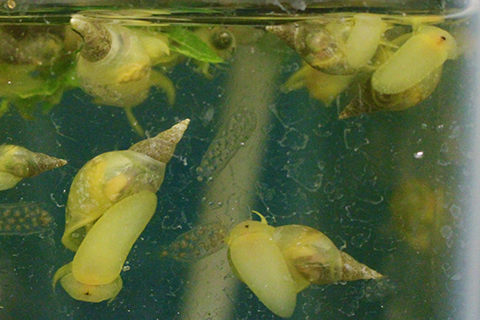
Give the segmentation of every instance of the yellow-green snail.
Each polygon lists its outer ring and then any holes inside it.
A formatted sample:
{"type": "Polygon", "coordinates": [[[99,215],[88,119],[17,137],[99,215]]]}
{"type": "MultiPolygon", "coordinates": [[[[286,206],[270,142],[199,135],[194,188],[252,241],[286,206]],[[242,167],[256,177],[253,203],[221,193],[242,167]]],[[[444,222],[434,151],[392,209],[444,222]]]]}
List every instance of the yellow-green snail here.
{"type": "Polygon", "coordinates": [[[84,43],[78,58],[77,73],[83,89],[95,98],[95,102],[99,104],[120,107],[124,108],[131,125],[140,135],[144,136],[143,130],[135,118],[131,109],[146,100],[151,86],[158,86],[166,92],[169,103],[173,104],[175,99],[175,89],[172,81],[160,72],[152,69],[154,65],[171,61],[176,55],[171,55],[168,37],[158,32],[150,32],[145,29],[132,29],[116,24],[93,20],[77,14],[72,17],[71,22],[72,28],[83,37],[84,43]]]}
{"type": "Polygon", "coordinates": [[[342,19],[337,21],[319,20],[313,20],[282,25],[265,27],[266,29],[276,35],[296,51],[312,67],[325,73],[335,75],[345,75],[354,74],[369,64],[382,40],[383,33],[388,26],[379,15],[369,14],[358,14],[349,19],[342,19]]]}
{"type": "Polygon", "coordinates": [[[0,145],[0,191],[12,188],[24,178],[35,176],[43,172],[65,165],[68,161],[45,155],[47,154],[32,152],[25,148],[14,145],[0,145]]]}
{"type": "Polygon", "coordinates": [[[66,209],[66,223],[62,243],[69,249],[76,252],[73,261],[59,269],[54,276],[53,285],[59,281],[68,294],[75,299],[90,302],[98,302],[114,298],[122,288],[120,273],[131,247],[150,220],[156,210],[157,198],[155,194],[163,182],[166,165],[172,157],[177,144],[181,139],[190,122],[186,119],[154,137],[141,141],[124,151],[115,151],[102,154],[89,161],[80,169],[71,186],[66,209]]]}
{"type": "Polygon", "coordinates": [[[421,26],[411,34],[400,36],[392,42],[392,46],[386,47],[380,52],[380,60],[385,60],[365,83],[361,85],[360,92],[342,112],[339,116],[341,119],[365,113],[371,113],[382,110],[395,111],[411,108],[426,99],[435,89],[440,81],[443,67],[446,60],[457,58],[457,47],[455,39],[446,30],[433,26],[421,26]],[[399,49],[395,51],[395,45],[399,45],[399,49]]]}
{"type": "Polygon", "coordinates": [[[263,216],[257,213],[261,218],[261,222],[249,220],[236,225],[231,231],[227,241],[229,262],[234,272],[255,294],[264,305],[278,316],[287,318],[293,314],[296,303],[296,294],[312,284],[327,284],[342,281],[350,281],[362,279],[378,279],[383,276],[377,272],[358,262],[349,255],[337,249],[331,240],[319,231],[306,226],[296,225],[290,225],[279,227],[269,226],[263,216]]]}

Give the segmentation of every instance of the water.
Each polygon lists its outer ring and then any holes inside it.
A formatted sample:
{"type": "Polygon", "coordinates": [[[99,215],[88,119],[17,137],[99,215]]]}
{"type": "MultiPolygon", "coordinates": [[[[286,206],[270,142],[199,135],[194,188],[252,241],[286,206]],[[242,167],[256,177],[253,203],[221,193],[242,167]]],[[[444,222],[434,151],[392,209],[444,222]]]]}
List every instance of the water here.
{"type": "MultiPolygon", "coordinates": [[[[173,83],[176,93],[175,104],[170,105],[163,89],[152,87],[146,100],[132,110],[148,136],[153,136],[187,117],[192,120],[167,167],[164,181],[158,193],[157,211],[129,254],[122,273],[123,288],[113,302],[93,304],[74,300],[59,285],[52,291],[51,282],[57,269],[73,260],[74,253],[64,248],[60,240],[64,231],[66,202],[73,177],[87,161],[104,152],[126,149],[142,139],[130,125],[122,108],[98,105],[83,89],[67,87],[59,103],[50,103],[48,113],[42,112],[43,105],[32,108],[3,93],[12,103],[0,120],[0,141],[68,160],[68,165],[22,181],[13,189],[2,191],[0,203],[34,202],[47,204],[55,227],[36,235],[1,236],[0,277],[0,318],[10,319],[277,319],[231,271],[224,248],[197,262],[184,262],[160,257],[161,251],[183,233],[200,226],[218,222],[231,226],[248,218],[252,209],[264,213],[270,225],[302,224],[321,230],[342,250],[386,276],[382,281],[360,281],[310,287],[298,294],[294,319],[475,319],[475,287],[472,283],[475,249],[470,249],[475,240],[470,231],[474,221],[473,194],[476,125],[478,49],[475,38],[478,16],[460,12],[454,5],[447,6],[451,18],[435,24],[453,34],[463,51],[460,57],[445,63],[440,81],[432,95],[415,107],[395,112],[381,112],[338,120],[338,115],[358,91],[358,85],[334,98],[330,107],[310,96],[306,88],[284,92],[280,87],[303,66],[298,54],[276,37],[264,31],[258,26],[308,18],[329,9],[319,8],[294,16],[276,7],[275,20],[252,18],[248,13],[265,14],[265,10],[253,11],[246,5],[242,10],[216,13],[176,13],[169,15],[147,12],[139,19],[126,12],[121,13],[123,24],[154,25],[174,22],[183,26],[222,23],[257,26],[232,29],[239,39],[235,53],[227,62],[210,68],[208,73],[202,73],[193,59],[184,59],[161,70],[173,83]],[[205,154],[212,143],[228,150],[223,158],[215,160],[210,179],[198,173],[205,154]],[[227,129],[242,114],[248,121],[253,113],[256,119],[239,125],[241,133],[234,130],[230,141],[227,129]]],[[[43,23],[45,17],[28,18],[19,4],[3,22],[43,23]]],[[[67,22],[73,8],[64,8],[48,22],[60,25],[67,22]]],[[[441,3],[434,2],[426,13],[420,4],[411,12],[438,15],[441,3]]],[[[379,6],[374,11],[393,14],[399,11],[379,6]]],[[[40,88],[35,92],[51,98],[51,89],[40,88]]],[[[90,16],[105,18],[106,12],[91,11],[90,16]]],[[[61,60],[63,68],[70,66],[69,56],[61,60]]],[[[68,75],[57,82],[71,81],[68,75]]],[[[399,27],[402,33],[411,27],[399,27]]]]}

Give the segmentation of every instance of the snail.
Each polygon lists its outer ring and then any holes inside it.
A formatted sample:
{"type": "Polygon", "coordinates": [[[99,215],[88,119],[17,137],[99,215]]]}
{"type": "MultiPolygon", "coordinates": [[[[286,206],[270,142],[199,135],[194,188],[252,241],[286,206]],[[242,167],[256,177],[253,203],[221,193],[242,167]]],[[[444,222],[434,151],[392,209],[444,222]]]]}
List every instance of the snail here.
{"type": "Polygon", "coordinates": [[[38,203],[20,202],[21,203],[7,204],[0,204],[0,235],[21,235],[21,236],[45,232],[49,226],[53,223],[53,219],[49,212],[43,208],[43,205],[38,203]]]}
{"type": "Polygon", "coordinates": [[[170,54],[168,38],[161,33],[149,32],[143,29],[132,29],[116,24],[108,24],[86,18],[76,13],[71,20],[71,24],[74,30],[82,36],[84,44],[78,57],[77,68],[77,74],[82,87],[86,92],[94,97],[96,103],[104,105],[115,106],[124,108],[131,125],[143,137],[144,131],[132,113],[132,108],[146,100],[151,86],[158,86],[166,92],[169,104],[173,104],[175,99],[175,89],[172,81],[160,72],[151,68],[156,64],[170,61],[174,56],[170,54]]]}
{"type": "Polygon", "coordinates": [[[290,225],[279,227],[269,226],[265,218],[260,214],[253,211],[261,217],[261,222],[248,220],[236,225],[231,231],[227,239],[229,263],[236,276],[248,286],[265,306],[278,316],[288,318],[294,313],[296,302],[296,294],[312,284],[325,284],[340,281],[349,281],[361,279],[377,279],[383,277],[379,273],[356,261],[349,255],[338,250],[330,239],[319,231],[309,227],[298,225],[290,225]]]}
{"type": "Polygon", "coordinates": [[[371,113],[382,110],[395,111],[407,109],[417,105],[431,95],[440,81],[444,63],[448,59],[454,59],[457,55],[456,41],[447,31],[433,26],[420,26],[416,32],[398,37],[395,42],[401,43],[400,48],[393,52],[394,47],[385,48],[382,52],[383,59],[385,60],[367,81],[360,85],[359,93],[342,112],[338,118],[342,119],[364,113],[371,113]]]}
{"type": "Polygon", "coordinates": [[[343,19],[336,21],[313,20],[275,26],[267,26],[266,29],[279,37],[297,52],[310,66],[327,74],[340,75],[354,74],[369,64],[382,40],[382,36],[388,25],[379,15],[369,14],[355,14],[350,20],[343,19]]]}
{"type": "Polygon", "coordinates": [[[80,169],[71,186],[66,208],[66,223],[62,243],[69,249],[77,252],[72,262],[59,269],[54,276],[53,286],[59,281],[70,296],[80,301],[98,302],[114,298],[122,288],[120,273],[124,262],[132,246],[155,212],[157,201],[156,193],[163,182],[166,165],[171,158],[189,123],[189,118],[154,137],[138,142],[125,151],[115,151],[102,154],[89,161],[80,169]]]}
{"type": "Polygon", "coordinates": [[[68,161],[45,155],[47,154],[33,152],[25,148],[14,145],[0,145],[0,191],[12,188],[24,178],[35,176],[43,172],[65,165],[68,161]]]}

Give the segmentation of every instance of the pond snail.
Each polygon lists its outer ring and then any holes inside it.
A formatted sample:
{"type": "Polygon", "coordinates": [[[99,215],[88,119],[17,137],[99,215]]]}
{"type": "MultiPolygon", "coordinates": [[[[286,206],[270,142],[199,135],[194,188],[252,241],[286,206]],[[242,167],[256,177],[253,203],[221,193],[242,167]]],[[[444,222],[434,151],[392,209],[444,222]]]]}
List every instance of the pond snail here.
{"type": "Polygon", "coordinates": [[[49,170],[60,167],[66,164],[67,160],[60,159],[41,153],[33,152],[20,146],[3,144],[5,145],[0,145],[0,191],[12,188],[24,178],[32,177],[49,170]]]}
{"type": "Polygon", "coordinates": [[[339,116],[341,119],[365,113],[370,113],[383,110],[396,111],[413,107],[430,96],[437,86],[440,80],[444,63],[448,59],[453,59],[457,57],[457,47],[455,39],[445,30],[432,26],[420,26],[414,33],[400,36],[400,41],[398,51],[393,46],[385,48],[380,52],[384,61],[366,82],[360,85],[359,93],[342,112],[339,116]]]}
{"type": "Polygon", "coordinates": [[[90,302],[98,302],[114,298],[122,288],[120,273],[131,248],[152,217],[156,209],[157,201],[156,193],[163,182],[166,165],[171,158],[189,123],[189,118],[154,137],[135,143],[129,150],[108,152],[100,155],[91,160],[80,169],[71,186],[66,209],[66,223],[62,243],[69,249],[76,252],[73,262],[61,267],[54,276],[53,285],[59,281],[68,294],[75,299],[90,302]]]}
{"type": "Polygon", "coordinates": [[[158,86],[166,92],[169,103],[173,104],[175,97],[174,83],[159,71],[151,69],[156,64],[170,61],[175,56],[170,54],[168,37],[160,33],[149,32],[144,29],[131,29],[118,24],[111,24],[86,18],[76,13],[71,20],[72,28],[82,36],[84,44],[78,57],[77,68],[77,73],[82,87],[86,92],[94,97],[96,103],[104,105],[115,106],[124,108],[132,126],[140,135],[144,136],[143,130],[136,120],[131,109],[147,99],[151,86],[158,86]]]}
{"type": "Polygon", "coordinates": [[[380,16],[371,14],[356,14],[350,20],[333,21],[313,20],[275,26],[269,26],[265,28],[279,37],[292,48],[312,67],[325,73],[335,75],[346,75],[353,74],[366,67],[375,54],[382,40],[382,35],[388,26],[380,16]]]}

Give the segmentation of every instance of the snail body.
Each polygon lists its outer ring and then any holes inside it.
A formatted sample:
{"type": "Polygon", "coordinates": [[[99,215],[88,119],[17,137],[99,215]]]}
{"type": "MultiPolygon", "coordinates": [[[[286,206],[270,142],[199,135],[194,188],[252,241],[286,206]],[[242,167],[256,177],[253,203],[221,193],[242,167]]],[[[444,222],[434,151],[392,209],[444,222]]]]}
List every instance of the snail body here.
{"type": "Polygon", "coordinates": [[[282,87],[283,91],[288,93],[288,92],[305,87],[309,92],[311,98],[322,101],[326,106],[330,106],[335,99],[350,86],[355,77],[354,75],[334,75],[325,73],[315,69],[307,64],[290,77],[282,87]]]}
{"type": "Polygon", "coordinates": [[[25,148],[14,145],[0,145],[0,191],[12,188],[24,178],[35,176],[43,172],[65,165],[67,161],[46,155],[47,154],[33,152],[25,148]]]}
{"type": "Polygon", "coordinates": [[[70,296],[81,301],[96,302],[114,298],[122,286],[120,274],[123,264],[132,246],[155,212],[157,199],[155,194],[163,182],[166,165],[173,155],[176,145],[181,139],[189,123],[187,119],[152,138],[147,139],[133,145],[129,150],[109,152],[100,155],[89,161],[79,172],[72,183],[66,207],[66,223],[62,243],[69,249],[77,252],[72,262],[59,269],[54,278],[54,286],[58,280],[70,296]]]}
{"type": "Polygon", "coordinates": [[[446,60],[455,58],[457,50],[455,39],[446,31],[437,27],[431,26],[421,26],[391,57],[374,72],[371,79],[372,89],[381,94],[397,94],[405,91],[418,84],[429,75],[443,65],[446,60]]]}

